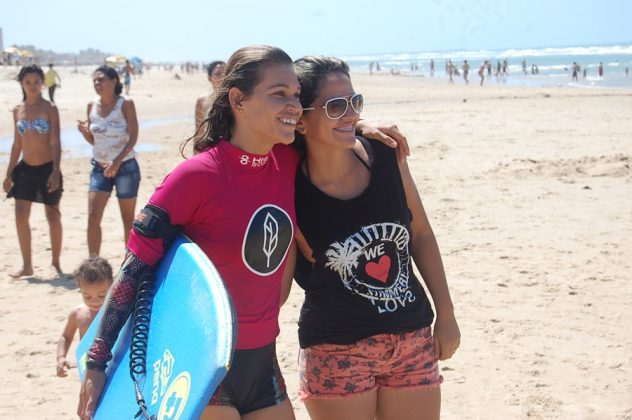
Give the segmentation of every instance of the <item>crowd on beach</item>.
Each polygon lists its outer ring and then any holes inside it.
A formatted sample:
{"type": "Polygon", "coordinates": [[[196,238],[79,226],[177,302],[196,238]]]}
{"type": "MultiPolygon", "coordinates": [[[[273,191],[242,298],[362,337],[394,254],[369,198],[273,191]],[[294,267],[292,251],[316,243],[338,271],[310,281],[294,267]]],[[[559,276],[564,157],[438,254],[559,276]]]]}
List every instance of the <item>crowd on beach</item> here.
{"type": "MultiPolygon", "coordinates": [[[[485,80],[490,81],[494,77],[497,82],[505,82],[510,73],[509,68],[510,65],[507,59],[497,59],[495,66],[492,59],[486,59],[481,61],[477,71],[480,81],[480,86],[483,86],[485,80]]],[[[470,62],[466,59],[460,64],[453,62],[452,59],[445,59],[444,74],[448,79],[448,84],[454,84],[457,77],[462,78],[465,84],[469,84],[470,62]]],[[[581,74],[585,81],[590,75],[589,65],[583,67],[575,61],[571,66],[563,68],[564,72],[568,73],[572,81],[578,81],[578,75],[581,74]]],[[[540,70],[538,64],[532,63],[528,68],[527,60],[523,58],[520,62],[520,72],[523,76],[530,75],[540,75],[540,70]]],[[[380,74],[382,71],[379,61],[371,61],[368,66],[370,75],[376,74],[380,74]]],[[[434,77],[436,73],[436,65],[434,59],[430,59],[428,63],[427,76],[434,77]]],[[[409,63],[410,67],[410,75],[421,75],[419,63],[413,61],[409,63]]],[[[600,62],[596,67],[596,76],[600,79],[605,78],[604,62],[600,62]]],[[[400,69],[390,68],[388,73],[392,75],[398,75],[402,74],[400,69]]],[[[624,64],[623,69],[623,73],[627,78],[629,75],[629,66],[624,64]]]]}
{"type": "MultiPolygon", "coordinates": [[[[254,46],[237,50],[227,62],[215,61],[206,67],[211,90],[195,100],[194,155],[173,170],[136,217],[136,202],[141,176],[134,148],[138,138],[138,117],[128,90],[135,72],[129,61],[118,70],[102,64],[91,75],[97,98],[87,104],[85,119],[76,122],[78,131],[92,147],[92,166],[88,188],[87,257],[74,272],[84,303],[71,311],[57,345],[57,375],[66,376],[70,364],[66,355],[77,330],[81,338],[103,305],[103,320],[89,351],[77,411],[82,419],[94,415],[117,334],[133,308],[140,279],[153,276],[154,269],[177,231],[187,234],[216,263],[235,303],[239,333],[231,369],[212,397],[202,418],[294,418],[275,353],[279,310],[288,296],[294,279],[306,292],[299,323],[301,396],[312,418],[439,418],[441,377],[437,362],[454,356],[461,340],[438,247],[406,161],[407,143],[395,126],[377,127],[359,119],[365,98],[353,88],[347,64],[337,58],[308,56],[293,62],[286,53],[276,47],[254,46]],[[101,219],[112,192],[116,192],[127,253],[117,275],[101,255],[101,219]],[[275,218],[277,242],[265,252],[267,264],[259,264],[261,248],[243,244],[245,256],[241,261],[242,241],[249,232],[267,228],[254,222],[275,218]],[[414,275],[413,263],[423,278],[414,275]],[[421,284],[422,280],[430,292],[428,297],[421,284]],[[349,240],[358,247],[349,251],[349,240]],[[266,218],[255,217],[265,210],[266,218]]],[[[51,63],[46,73],[36,64],[23,65],[17,77],[24,94],[13,110],[15,133],[3,188],[15,201],[15,218],[23,265],[11,277],[33,276],[29,219],[32,203],[44,203],[50,234],[53,267],[62,276],[60,261],[62,230],[59,206],[63,191],[59,113],[53,98],[62,81],[51,63]],[[41,94],[47,86],[49,101],[41,94]]]]}

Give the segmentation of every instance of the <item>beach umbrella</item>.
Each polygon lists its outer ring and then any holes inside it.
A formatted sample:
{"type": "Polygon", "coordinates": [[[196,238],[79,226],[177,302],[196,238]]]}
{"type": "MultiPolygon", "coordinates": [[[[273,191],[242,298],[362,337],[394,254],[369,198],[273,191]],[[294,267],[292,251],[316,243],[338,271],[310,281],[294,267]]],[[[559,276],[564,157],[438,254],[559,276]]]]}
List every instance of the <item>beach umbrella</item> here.
{"type": "Polygon", "coordinates": [[[132,57],[129,60],[136,70],[142,72],[143,62],[144,61],[140,58],[136,56],[132,57]]]}
{"type": "Polygon", "coordinates": [[[114,55],[106,58],[105,60],[107,64],[113,66],[120,65],[124,65],[127,59],[125,56],[121,55],[114,55]]]}
{"type": "Polygon", "coordinates": [[[16,55],[20,55],[21,51],[18,48],[14,47],[8,47],[3,50],[3,53],[16,55]]]}

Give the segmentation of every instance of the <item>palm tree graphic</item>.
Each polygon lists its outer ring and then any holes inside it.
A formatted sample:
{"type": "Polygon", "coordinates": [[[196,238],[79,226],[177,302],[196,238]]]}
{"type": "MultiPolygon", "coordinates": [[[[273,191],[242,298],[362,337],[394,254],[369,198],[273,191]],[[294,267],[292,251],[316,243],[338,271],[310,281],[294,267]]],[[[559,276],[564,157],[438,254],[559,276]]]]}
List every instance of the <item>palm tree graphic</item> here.
{"type": "Polygon", "coordinates": [[[343,242],[345,243],[335,242],[333,243],[331,248],[327,250],[325,254],[328,258],[328,262],[324,266],[338,273],[346,286],[349,282],[348,277],[353,277],[353,271],[358,265],[358,257],[362,254],[362,250],[358,248],[356,242],[348,239],[343,242]]]}

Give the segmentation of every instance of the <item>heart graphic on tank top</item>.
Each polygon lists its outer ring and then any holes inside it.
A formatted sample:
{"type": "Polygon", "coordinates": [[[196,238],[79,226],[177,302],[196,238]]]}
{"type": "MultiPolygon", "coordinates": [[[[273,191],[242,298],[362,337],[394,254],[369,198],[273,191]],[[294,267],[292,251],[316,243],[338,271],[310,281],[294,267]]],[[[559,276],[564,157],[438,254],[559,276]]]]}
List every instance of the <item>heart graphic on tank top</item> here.
{"type": "Polygon", "coordinates": [[[383,255],[378,262],[368,262],[365,267],[366,273],[370,276],[385,284],[386,284],[391,264],[391,258],[387,255],[383,255]]]}

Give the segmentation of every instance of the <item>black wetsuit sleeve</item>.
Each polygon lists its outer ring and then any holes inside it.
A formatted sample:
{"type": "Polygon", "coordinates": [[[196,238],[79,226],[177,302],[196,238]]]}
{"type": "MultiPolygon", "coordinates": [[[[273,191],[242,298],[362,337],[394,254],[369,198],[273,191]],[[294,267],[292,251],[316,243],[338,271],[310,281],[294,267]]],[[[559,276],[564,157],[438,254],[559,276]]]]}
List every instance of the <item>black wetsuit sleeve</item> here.
{"type": "Polygon", "coordinates": [[[108,362],[112,357],[111,351],[123,326],[134,308],[139,286],[142,282],[148,281],[155,282],[155,277],[153,268],[128,251],[124,261],[112,287],[105,304],[104,310],[95,339],[87,354],[86,365],[87,369],[105,371],[108,362]]]}

